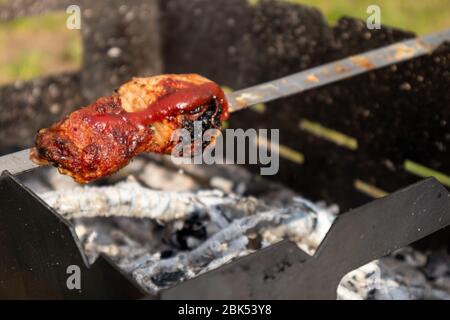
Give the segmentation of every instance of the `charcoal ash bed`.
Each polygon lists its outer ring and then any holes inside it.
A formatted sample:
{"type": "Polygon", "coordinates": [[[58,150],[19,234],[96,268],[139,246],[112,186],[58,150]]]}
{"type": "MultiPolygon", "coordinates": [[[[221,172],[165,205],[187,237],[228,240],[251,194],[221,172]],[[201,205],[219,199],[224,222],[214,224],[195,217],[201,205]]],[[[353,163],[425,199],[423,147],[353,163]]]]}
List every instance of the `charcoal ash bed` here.
{"type": "MultiPolygon", "coordinates": [[[[296,243],[302,250],[312,255],[329,229],[338,212],[338,207],[321,202],[313,203],[281,185],[260,180],[243,169],[234,166],[214,167],[170,167],[160,156],[150,159],[143,157],[135,161],[130,167],[98,185],[81,187],[49,170],[44,170],[39,177],[25,177],[25,182],[59,213],[74,224],[76,232],[90,261],[94,261],[99,254],[106,254],[124,271],[135,279],[139,285],[149,293],[154,294],[275,243],[283,239],[288,239],[296,243]]],[[[443,250],[433,253],[420,251],[407,247],[393,253],[387,257],[372,262],[346,275],[338,287],[338,299],[450,299],[449,254],[443,250]]]]}

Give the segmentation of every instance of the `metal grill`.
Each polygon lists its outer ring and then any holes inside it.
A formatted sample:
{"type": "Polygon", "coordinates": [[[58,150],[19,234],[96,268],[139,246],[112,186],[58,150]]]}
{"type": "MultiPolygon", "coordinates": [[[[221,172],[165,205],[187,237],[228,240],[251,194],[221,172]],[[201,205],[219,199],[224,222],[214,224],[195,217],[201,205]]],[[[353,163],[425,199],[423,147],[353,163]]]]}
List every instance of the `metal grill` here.
{"type": "MultiPolygon", "coordinates": [[[[71,226],[14,177],[6,172],[0,178],[0,295],[4,298],[149,298],[153,299],[192,298],[280,298],[333,299],[340,280],[347,272],[440,230],[450,224],[449,163],[449,77],[450,47],[446,42],[430,54],[265,105],[259,105],[242,112],[228,123],[231,128],[281,128],[281,169],[274,179],[313,199],[338,203],[343,209],[357,208],[340,215],[314,256],[309,256],[288,240],[281,242],[161,292],[159,296],[149,297],[105,256],[100,256],[93,265],[89,265],[71,226]],[[83,291],[69,291],[65,285],[68,265],[83,265],[83,291]]],[[[229,88],[239,89],[412,37],[412,33],[385,27],[369,32],[361,21],[343,17],[335,27],[329,27],[316,9],[266,0],[255,6],[239,0],[195,1],[170,0],[121,2],[115,3],[78,1],[81,7],[94,13],[83,21],[89,27],[82,29],[84,58],[82,70],[78,73],[32,80],[19,87],[11,85],[0,88],[0,147],[3,153],[30,145],[36,129],[48,125],[61,115],[52,115],[47,107],[54,103],[63,104],[61,114],[105,92],[131,76],[164,72],[198,72],[229,88]],[[127,53],[115,61],[98,58],[111,46],[117,46],[127,53]],[[19,117],[16,111],[10,112],[7,106],[24,106],[26,111],[19,126],[10,120],[19,117]],[[51,84],[58,86],[64,94],[57,98],[44,95],[51,84]],[[44,94],[32,103],[26,103],[26,98],[37,87],[44,94]],[[123,6],[138,17],[130,22],[123,16],[123,6]],[[141,29],[153,30],[140,37],[128,37],[141,29]],[[99,37],[112,42],[98,41],[99,37]]],[[[66,3],[44,0],[42,6],[25,6],[29,1],[15,1],[15,6],[5,5],[1,20],[65,8],[66,3]]]]}

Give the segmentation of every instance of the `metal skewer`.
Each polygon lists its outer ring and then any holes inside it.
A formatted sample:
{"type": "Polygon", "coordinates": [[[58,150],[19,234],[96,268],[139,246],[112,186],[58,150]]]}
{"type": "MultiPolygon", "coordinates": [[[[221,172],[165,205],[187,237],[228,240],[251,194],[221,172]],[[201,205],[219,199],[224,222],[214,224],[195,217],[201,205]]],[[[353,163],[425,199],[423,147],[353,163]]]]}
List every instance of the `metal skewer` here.
{"type": "MultiPolygon", "coordinates": [[[[226,94],[230,107],[230,112],[235,112],[256,104],[267,102],[292,95],[374,70],[430,53],[442,43],[450,40],[450,29],[420,37],[403,41],[329,63],[264,83],[226,94]]],[[[13,174],[17,174],[31,170],[40,166],[29,159],[31,148],[0,157],[0,173],[6,170],[13,174]]]]}

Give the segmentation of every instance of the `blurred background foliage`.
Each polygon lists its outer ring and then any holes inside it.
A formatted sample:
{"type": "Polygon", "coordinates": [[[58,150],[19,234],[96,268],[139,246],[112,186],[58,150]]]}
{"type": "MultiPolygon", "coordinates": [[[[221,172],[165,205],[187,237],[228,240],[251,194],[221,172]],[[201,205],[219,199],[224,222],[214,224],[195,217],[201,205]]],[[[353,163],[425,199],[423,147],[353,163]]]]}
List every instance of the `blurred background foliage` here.
{"type": "MultiPolygon", "coordinates": [[[[0,22],[0,85],[19,79],[29,79],[42,75],[77,70],[81,64],[82,54],[81,36],[79,30],[67,30],[66,25],[66,12],[57,12],[38,17],[24,18],[6,22],[0,22]]],[[[330,24],[334,24],[342,15],[351,16],[363,19],[367,18],[366,10],[369,5],[376,4],[380,6],[382,15],[382,23],[404,29],[413,31],[419,34],[424,34],[450,27],[450,0],[427,0],[423,1],[415,0],[279,0],[294,3],[301,3],[317,7],[323,12],[330,24]]],[[[259,0],[247,0],[254,5],[259,0]]]]}
{"type": "Polygon", "coordinates": [[[57,12],[37,17],[22,18],[11,21],[4,22],[0,22],[0,84],[2,84],[20,79],[26,80],[42,75],[77,70],[81,64],[82,47],[81,42],[81,35],[79,30],[68,30],[66,27],[66,20],[67,16],[65,12],[57,12]]]}
{"type": "Polygon", "coordinates": [[[302,3],[320,8],[330,24],[334,24],[338,19],[344,15],[360,18],[366,20],[368,16],[366,12],[369,5],[378,5],[381,10],[381,18],[382,24],[388,25],[415,32],[419,34],[425,34],[447,28],[450,28],[450,0],[285,0],[292,3],[302,3]]]}

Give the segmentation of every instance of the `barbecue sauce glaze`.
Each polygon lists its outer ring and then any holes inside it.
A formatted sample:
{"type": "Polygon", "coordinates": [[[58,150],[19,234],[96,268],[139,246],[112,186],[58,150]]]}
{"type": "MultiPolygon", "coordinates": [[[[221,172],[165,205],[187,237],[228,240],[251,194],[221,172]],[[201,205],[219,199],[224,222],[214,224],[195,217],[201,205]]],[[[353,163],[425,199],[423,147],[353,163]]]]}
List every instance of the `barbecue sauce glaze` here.
{"type": "Polygon", "coordinates": [[[36,137],[36,147],[32,150],[31,159],[40,164],[52,162],[61,173],[71,175],[77,182],[86,183],[110,175],[129,163],[133,157],[143,152],[152,152],[170,154],[177,142],[170,139],[177,128],[192,128],[192,123],[198,119],[207,124],[205,128],[220,128],[221,121],[228,119],[228,104],[221,88],[213,82],[196,74],[178,75],[171,74],[147,78],[137,78],[125,84],[112,96],[102,97],[93,103],[72,113],[50,127],[39,130],[36,137]]]}

